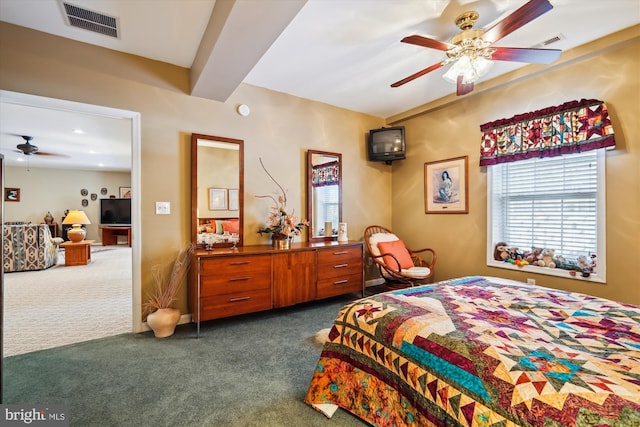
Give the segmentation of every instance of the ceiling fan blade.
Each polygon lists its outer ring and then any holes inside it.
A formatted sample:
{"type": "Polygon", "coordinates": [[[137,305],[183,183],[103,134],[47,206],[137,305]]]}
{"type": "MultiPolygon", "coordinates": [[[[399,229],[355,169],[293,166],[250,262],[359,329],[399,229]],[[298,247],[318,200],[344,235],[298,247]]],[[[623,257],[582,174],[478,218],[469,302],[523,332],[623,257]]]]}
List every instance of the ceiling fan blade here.
{"type": "Polygon", "coordinates": [[[417,35],[412,35],[406,37],[401,40],[401,42],[412,44],[424,47],[431,48],[439,50],[446,51],[456,46],[445,42],[432,39],[417,35]]]}
{"type": "Polygon", "coordinates": [[[62,154],[48,152],[38,151],[33,153],[35,155],[42,156],[46,156],[61,157],[68,158],[71,156],[62,154]]]}
{"type": "Polygon", "coordinates": [[[391,87],[398,87],[407,83],[430,72],[442,67],[442,63],[437,63],[433,65],[424,69],[405,78],[392,84],[391,83],[391,87]]]}
{"type": "Polygon", "coordinates": [[[504,47],[496,47],[492,55],[492,60],[509,61],[522,62],[544,64],[548,64],[558,59],[562,51],[555,49],[514,48],[504,47]]]}
{"type": "Polygon", "coordinates": [[[482,39],[490,43],[496,42],[519,28],[535,19],[553,8],[552,4],[547,0],[531,0],[499,22],[489,29],[483,34],[482,39]]]}
{"type": "Polygon", "coordinates": [[[458,97],[459,96],[465,95],[473,91],[474,87],[474,83],[466,83],[468,84],[463,83],[463,76],[459,75],[457,79],[457,89],[456,93],[458,97]]]}

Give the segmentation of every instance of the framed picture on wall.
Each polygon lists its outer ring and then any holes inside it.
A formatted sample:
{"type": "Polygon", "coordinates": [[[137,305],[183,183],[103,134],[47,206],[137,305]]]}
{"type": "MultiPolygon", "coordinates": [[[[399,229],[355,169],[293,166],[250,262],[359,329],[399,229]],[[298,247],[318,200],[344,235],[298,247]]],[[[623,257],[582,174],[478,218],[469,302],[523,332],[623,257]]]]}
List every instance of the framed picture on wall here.
{"type": "Polygon", "coordinates": [[[237,189],[229,189],[228,192],[229,204],[228,209],[231,210],[238,210],[239,208],[239,190],[237,189]]]}
{"type": "Polygon", "coordinates": [[[131,187],[119,187],[120,198],[132,198],[131,187]]]}
{"type": "Polygon", "coordinates": [[[19,202],[20,200],[20,188],[5,188],[4,193],[4,201],[9,202],[19,202]]]}
{"type": "Polygon", "coordinates": [[[209,188],[209,210],[228,210],[227,189],[219,188],[209,188]]]}
{"type": "Polygon", "coordinates": [[[425,163],[424,170],[425,213],[468,213],[468,156],[463,156],[455,158],[444,160],[425,163]]]}

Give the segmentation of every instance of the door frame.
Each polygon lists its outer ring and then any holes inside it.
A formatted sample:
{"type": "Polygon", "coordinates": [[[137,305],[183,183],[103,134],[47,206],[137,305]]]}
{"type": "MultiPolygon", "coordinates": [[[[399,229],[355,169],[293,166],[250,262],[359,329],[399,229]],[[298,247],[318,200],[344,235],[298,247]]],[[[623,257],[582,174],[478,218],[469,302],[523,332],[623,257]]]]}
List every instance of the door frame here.
{"type": "Polygon", "coordinates": [[[141,289],[141,263],[140,259],[141,247],[141,198],[140,183],[141,161],[141,133],[140,126],[141,116],[139,112],[52,98],[15,92],[0,90],[0,103],[8,103],[26,106],[96,115],[116,119],[130,120],[131,148],[131,180],[132,202],[132,305],[132,332],[138,333],[146,330],[142,322],[141,289]]]}

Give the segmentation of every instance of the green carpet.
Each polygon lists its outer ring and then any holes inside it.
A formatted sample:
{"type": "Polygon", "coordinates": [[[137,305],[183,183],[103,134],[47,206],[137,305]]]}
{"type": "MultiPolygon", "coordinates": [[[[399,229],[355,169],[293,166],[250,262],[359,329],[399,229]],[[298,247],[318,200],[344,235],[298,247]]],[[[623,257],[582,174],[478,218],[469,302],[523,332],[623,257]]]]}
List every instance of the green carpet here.
{"type": "Polygon", "coordinates": [[[342,306],[360,295],[352,294],[278,310],[201,323],[201,338],[195,339],[195,325],[180,325],[172,337],[157,340],[151,332],[140,334],[127,334],[46,350],[9,357],[4,360],[4,403],[65,404],[70,406],[70,426],[239,426],[364,426],[363,422],[341,409],[330,420],[302,402],[322,348],[311,339],[318,330],[329,327],[342,306]]]}

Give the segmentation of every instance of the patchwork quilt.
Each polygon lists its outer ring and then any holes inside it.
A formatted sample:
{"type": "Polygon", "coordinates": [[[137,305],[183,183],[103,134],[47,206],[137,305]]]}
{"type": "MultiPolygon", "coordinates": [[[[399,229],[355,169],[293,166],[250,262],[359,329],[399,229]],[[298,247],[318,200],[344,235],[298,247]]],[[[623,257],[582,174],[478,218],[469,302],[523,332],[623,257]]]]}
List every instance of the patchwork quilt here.
{"type": "Polygon", "coordinates": [[[581,294],[549,289],[492,277],[467,277],[379,294],[352,302],[341,310],[329,334],[304,400],[329,416],[340,406],[376,426],[499,426],[574,427],[599,426],[640,427],[640,307],[620,303],[581,294]]]}

